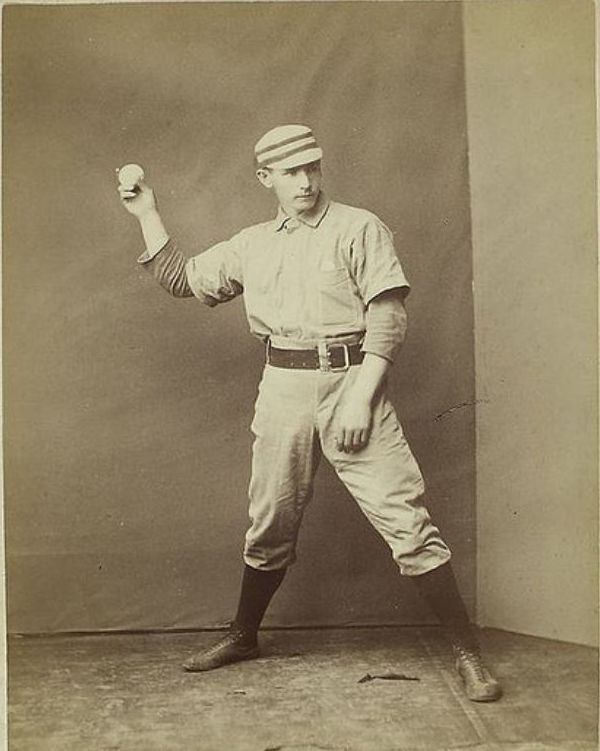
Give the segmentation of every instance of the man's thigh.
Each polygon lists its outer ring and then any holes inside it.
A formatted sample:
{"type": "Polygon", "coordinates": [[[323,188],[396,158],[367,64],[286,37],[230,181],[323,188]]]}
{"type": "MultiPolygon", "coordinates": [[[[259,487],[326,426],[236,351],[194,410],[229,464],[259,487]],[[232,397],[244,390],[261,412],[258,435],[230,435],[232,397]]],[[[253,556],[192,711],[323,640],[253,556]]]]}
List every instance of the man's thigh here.
{"type": "Polygon", "coordinates": [[[250,505],[249,510],[251,525],[246,537],[245,557],[248,563],[258,568],[275,568],[290,564],[294,557],[295,544],[303,512],[312,495],[313,481],[320,453],[315,426],[315,394],[314,373],[307,371],[294,371],[266,366],[260,386],[252,428],[255,437],[253,447],[252,474],[249,491],[250,505]]]}
{"type": "Polygon", "coordinates": [[[450,552],[432,522],[425,504],[425,485],[420,469],[407,441],[393,406],[384,394],[380,395],[373,409],[371,433],[367,445],[357,452],[347,453],[338,449],[336,442],[336,409],[351,385],[354,375],[339,384],[339,393],[330,392],[326,410],[322,410],[320,436],[324,454],[363,512],[388,544],[403,573],[412,574],[422,573],[450,559],[450,552]]]}
{"type": "Polygon", "coordinates": [[[407,504],[423,495],[425,490],[424,482],[420,469],[407,441],[393,406],[385,395],[381,395],[374,406],[370,436],[366,446],[359,451],[347,453],[337,449],[335,414],[321,433],[321,441],[324,453],[340,477],[358,501],[367,505],[375,505],[380,511],[387,507],[392,509],[397,506],[401,509],[407,504]]]}

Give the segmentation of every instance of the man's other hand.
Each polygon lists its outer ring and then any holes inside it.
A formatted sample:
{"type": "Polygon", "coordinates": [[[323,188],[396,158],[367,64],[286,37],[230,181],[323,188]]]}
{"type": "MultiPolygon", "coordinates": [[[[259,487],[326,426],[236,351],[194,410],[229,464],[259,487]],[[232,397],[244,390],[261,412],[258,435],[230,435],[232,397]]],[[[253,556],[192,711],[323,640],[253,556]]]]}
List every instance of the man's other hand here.
{"type": "Polygon", "coordinates": [[[370,403],[361,400],[351,399],[340,404],[336,420],[335,439],[338,450],[348,453],[357,452],[367,445],[371,431],[372,411],[370,403]]]}

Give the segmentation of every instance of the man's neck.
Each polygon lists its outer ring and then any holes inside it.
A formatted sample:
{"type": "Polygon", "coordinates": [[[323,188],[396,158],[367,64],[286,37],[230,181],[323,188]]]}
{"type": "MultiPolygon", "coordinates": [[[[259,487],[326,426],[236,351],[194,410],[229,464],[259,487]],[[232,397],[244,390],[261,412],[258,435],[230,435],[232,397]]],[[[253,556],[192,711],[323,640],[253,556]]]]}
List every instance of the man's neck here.
{"type": "Polygon", "coordinates": [[[313,215],[317,214],[321,209],[324,198],[322,191],[320,191],[313,205],[307,209],[299,210],[282,204],[281,207],[282,211],[288,216],[295,219],[302,219],[306,218],[310,219],[313,215]]]}
{"type": "Polygon", "coordinates": [[[304,216],[308,212],[305,210],[299,211],[294,209],[290,207],[282,206],[282,210],[287,216],[295,219],[299,219],[304,216]]]}

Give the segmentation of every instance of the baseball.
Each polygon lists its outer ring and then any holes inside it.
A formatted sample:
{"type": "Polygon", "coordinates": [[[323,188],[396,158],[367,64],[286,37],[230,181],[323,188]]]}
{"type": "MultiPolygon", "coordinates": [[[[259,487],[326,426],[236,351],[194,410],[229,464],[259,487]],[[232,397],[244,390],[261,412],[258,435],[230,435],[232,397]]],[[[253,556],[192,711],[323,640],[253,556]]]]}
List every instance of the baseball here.
{"type": "Polygon", "coordinates": [[[134,188],[144,179],[144,172],[142,167],[137,164],[126,164],[118,170],[118,179],[121,186],[134,188]]]}

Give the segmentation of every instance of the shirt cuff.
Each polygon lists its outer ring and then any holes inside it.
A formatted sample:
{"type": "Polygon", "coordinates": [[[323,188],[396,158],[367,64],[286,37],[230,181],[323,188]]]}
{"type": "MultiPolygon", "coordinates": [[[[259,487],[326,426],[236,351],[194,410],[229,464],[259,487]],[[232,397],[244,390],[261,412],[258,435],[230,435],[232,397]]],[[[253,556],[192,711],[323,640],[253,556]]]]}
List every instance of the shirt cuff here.
{"type": "Polygon", "coordinates": [[[167,237],[162,244],[151,250],[147,248],[145,250],[137,259],[137,263],[144,264],[150,261],[160,253],[164,249],[171,243],[171,239],[167,237]]]}
{"type": "Polygon", "coordinates": [[[386,344],[380,344],[379,347],[377,343],[369,342],[362,342],[361,351],[365,354],[372,354],[382,358],[392,364],[394,363],[397,346],[393,348],[386,344]]]}
{"type": "Polygon", "coordinates": [[[376,298],[383,293],[396,289],[400,289],[404,292],[403,299],[406,298],[410,291],[410,285],[403,277],[399,277],[396,279],[392,279],[371,288],[367,293],[365,297],[365,304],[368,305],[376,298]]]}

